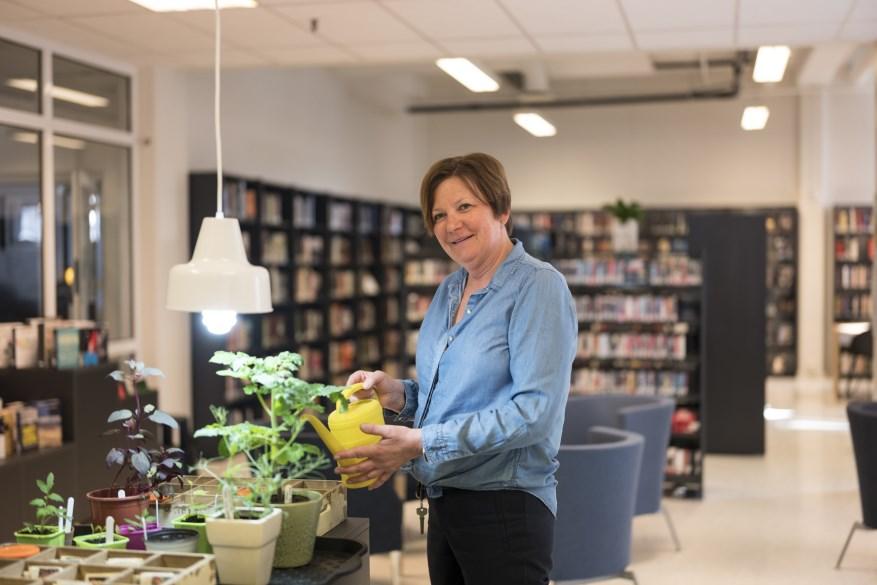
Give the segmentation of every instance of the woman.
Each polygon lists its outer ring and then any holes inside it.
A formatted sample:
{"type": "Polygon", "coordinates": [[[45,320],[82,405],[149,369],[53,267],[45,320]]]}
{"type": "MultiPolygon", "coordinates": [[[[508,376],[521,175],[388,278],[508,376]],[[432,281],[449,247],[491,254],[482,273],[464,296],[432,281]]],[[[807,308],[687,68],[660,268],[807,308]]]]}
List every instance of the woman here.
{"type": "Polygon", "coordinates": [[[423,320],[417,346],[417,381],[392,379],[381,371],[352,373],[347,383],[363,382],[362,397],[375,393],[384,407],[414,419],[414,427],[363,425],[363,431],[383,437],[379,443],[338,453],[335,458],[367,457],[365,462],[339,469],[357,481],[376,477],[372,489],[384,483],[403,465],[425,487],[429,502],[427,549],[430,579],[433,584],[483,585],[493,583],[507,585],[548,583],[556,508],[555,473],[564,412],[576,342],[577,320],[572,298],[562,275],[549,265],[526,254],[521,243],[510,238],[510,192],[502,165],[490,155],[479,153],[437,161],[428,171],[421,185],[421,206],[425,225],[452,259],[463,267],[442,281],[423,320]]]}

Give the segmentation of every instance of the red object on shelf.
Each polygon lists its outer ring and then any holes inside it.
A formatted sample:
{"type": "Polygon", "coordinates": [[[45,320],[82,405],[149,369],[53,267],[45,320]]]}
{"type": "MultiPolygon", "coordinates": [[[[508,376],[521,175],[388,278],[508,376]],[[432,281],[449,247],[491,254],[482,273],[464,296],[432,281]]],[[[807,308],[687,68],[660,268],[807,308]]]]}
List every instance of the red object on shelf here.
{"type": "Polygon", "coordinates": [[[679,408],[674,412],[671,423],[672,432],[675,434],[684,434],[688,432],[692,426],[697,423],[697,418],[695,414],[692,410],[685,408],[679,408]]]}

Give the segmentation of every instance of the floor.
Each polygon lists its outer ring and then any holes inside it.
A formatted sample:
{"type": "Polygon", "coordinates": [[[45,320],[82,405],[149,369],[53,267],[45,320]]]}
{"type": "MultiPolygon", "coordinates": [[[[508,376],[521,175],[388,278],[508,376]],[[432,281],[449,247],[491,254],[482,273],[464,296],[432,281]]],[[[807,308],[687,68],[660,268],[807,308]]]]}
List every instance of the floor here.
{"type": "MultiPolygon", "coordinates": [[[[661,515],[639,517],[634,520],[631,568],[641,585],[709,584],[714,585],[826,585],[877,585],[877,532],[856,531],[840,571],[833,568],[852,523],[861,518],[855,467],[843,404],[833,398],[829,390],[817,388],[800,389],[789,383],[768,384],[769,416],[775,420],[768,420],[766,456],[708,456],[705,461],[705,497],[701,501],[665,500],[682,542],[682,552],[675,552],[661,515]]],[[[413,501],[406,503],[405,543],[400,581],[392,584],[389,555],[371,556],[371,583],[379,585],[428,585],[424,538],[419,535],[413,501]]],[[[622,580],[607,580],[607,585],[630,583],[622,580]]]]}

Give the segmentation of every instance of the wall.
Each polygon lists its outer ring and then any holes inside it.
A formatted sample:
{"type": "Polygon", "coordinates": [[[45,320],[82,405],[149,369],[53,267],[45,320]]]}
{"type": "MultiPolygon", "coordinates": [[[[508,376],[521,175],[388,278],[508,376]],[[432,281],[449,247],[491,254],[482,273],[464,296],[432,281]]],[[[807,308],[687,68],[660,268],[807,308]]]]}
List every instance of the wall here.
{"type": "Polygon", "coordinates": [[[569,208],[597,206],[617,197],[633,197],[648,206],[750,206],[795,205],[797,201],[797,99],[791,96],[762,100],[772,111],[765,131],[744,133],[738,124],[745,104],[742,100],[686,102],[663,104],[546,110],[545,115],[557,125],[558,133],[554,138],[536,139],[513,124],[512,112],[428,114],[429,159],[476,150],[492,153],[506,165],[513,193],[514,208],[569,208]]]}

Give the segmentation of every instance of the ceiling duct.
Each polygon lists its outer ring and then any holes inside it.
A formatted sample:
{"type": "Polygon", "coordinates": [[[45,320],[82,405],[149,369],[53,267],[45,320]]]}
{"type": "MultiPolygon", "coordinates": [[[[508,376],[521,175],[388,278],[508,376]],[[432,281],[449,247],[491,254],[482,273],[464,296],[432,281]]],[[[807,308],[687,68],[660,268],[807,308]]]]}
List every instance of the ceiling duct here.
{"type": "MultiPolygon", "coordinates": [[[[678,91],[663,91],[651,93],[639,93],[607,95],[560,97],[549,97],[537,102],[540,109],[557,108],[625,105],[700,100],[731,99],[739,94],[744,66],[751,63],[751,54],[740,50],[733,58],[700,60],[669,61],[659,61],[654,63],[654,68],[658,73],[687,70],[693,70],[703,81],[713,78],[712,72],[726,68],[730,73],[730,80],[721,87],[708,89],[688,88],[678,91]]],[[[527,71],[503,73],[504,80],[523,93],[510,99],[475,101],[471,102],[413,105],[408,108],[408,113],[448,113],[452,112],[512,110],[534,106],[533,94],[528,95],[529,89],[527,71]]],[[[543,91],[547,90],[547,76],[544,76],[543,91]]]]}

